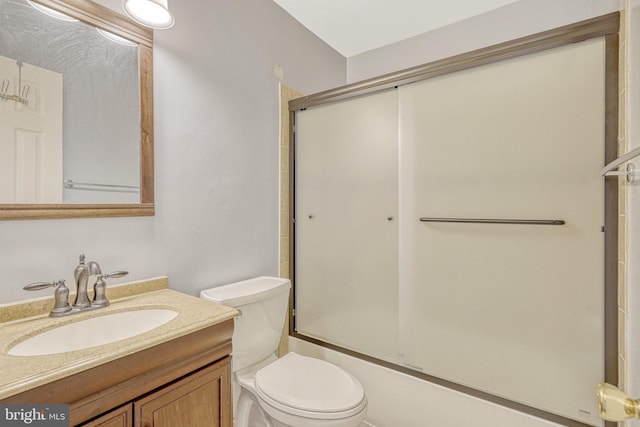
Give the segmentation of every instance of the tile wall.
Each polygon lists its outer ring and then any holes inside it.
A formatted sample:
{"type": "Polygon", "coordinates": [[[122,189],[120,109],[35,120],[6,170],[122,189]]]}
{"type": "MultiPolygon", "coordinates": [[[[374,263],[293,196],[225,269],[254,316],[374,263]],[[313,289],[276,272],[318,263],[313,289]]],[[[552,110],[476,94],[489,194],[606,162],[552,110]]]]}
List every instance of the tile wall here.
{"type": "MultiPolygon", "coordinates": [[[[289,205],[290,163],[290,149],[289,118],[288,101],[303,95],[281,83],[280,86],[280,228],[279,277],[290,278],[289,251],[290,247],[289,232],[290,213],[289,205]]],[[[279,349],[279,354],[281,355],[287,352],[287,343],[289,324],[287,316],[279,349]]]]}
{"type": "MultiPolygon", "coordinates": [[[[636,178],[636,182],[626,185],[626,235],[625,244],[627,252],[625,269],[626,287],[621,289],[619,314],[624,314],[623,320],[626,331],[624,338],[624,349],[621,342],[621,357],[624,361],[626,369],[625,375],[621,377],[621,383],[625,391],[635,398],[640,397],[640,263],[640,179],[636,178]]],[[[625,79],[624,85],[621,89],[621,98],[625,100],[624,109],[625,122],[621,129],[621,134],[623,131],[627,150],[631,150],[640,146],[640,0],[625,0],[625,79]]],[[[640,168],[640,157],[631,161],[636,167],[640,168]]],[[[633,421],[628,425],[635,425],[633,421]]]]}
{"type": "MultiPolygon", "coordinates": [[[[618,257],[619,262],[618,271],[618,384],[621,389],[626,390],[627,378],[626,326],[627,312],[627,242],[626,235],[627,191],[625,180],[621,178],[619,182],[619,188],[618,257]]],[[[627,20],[628,14],[622,9],[620,22],[619,55],[619,135],[618,150],[620,154],[624,154],[627,150],[626,110],[627,62],[627,53],[628,25],[627,20]]]]}

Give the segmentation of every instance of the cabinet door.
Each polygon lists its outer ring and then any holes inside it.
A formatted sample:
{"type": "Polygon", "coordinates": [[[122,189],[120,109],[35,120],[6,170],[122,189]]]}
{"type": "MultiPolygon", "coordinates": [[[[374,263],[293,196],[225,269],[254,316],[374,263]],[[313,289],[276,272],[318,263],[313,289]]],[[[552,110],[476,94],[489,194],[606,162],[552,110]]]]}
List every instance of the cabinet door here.
{"type": "Polygon", "coordinates": [[[203,369],[134,402],[135,420],[134,426],[140,427],[231,427],[231,408],[230,367],[228,359],[223,364],[219,363],[203,369]]]}
{"type": "Polygon", "coordinates": [[[133,425],[133,413],[132,404],[130,403],[113,410],[103,415],[98,418],[83,425],[83,427],[129,427],[133,425]]]}

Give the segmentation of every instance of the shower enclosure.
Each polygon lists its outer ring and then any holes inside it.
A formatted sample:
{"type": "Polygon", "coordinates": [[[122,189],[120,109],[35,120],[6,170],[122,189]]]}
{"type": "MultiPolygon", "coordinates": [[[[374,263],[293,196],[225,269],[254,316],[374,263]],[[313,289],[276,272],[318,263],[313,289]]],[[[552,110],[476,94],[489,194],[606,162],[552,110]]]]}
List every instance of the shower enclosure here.
{"type": "MultiPolygon", "coordinates": [[[[608,338],[616,329],[606,317],[617,285],[610,247],[616,247],[616,187],[600,175],[601,167],[616,155],[616,75],[611,65],[618,60],[611,52],[617,48],[617,14],[587,23],[600,29],[560,43],[543,33],[534,46],[514,54],[504,45],[492,51],[509,53],[489,59],[478,53],[474,61],[451,59],[431,66],[423,77],[382,84],[346,95],[318,96],[321,101],[304,106],[305,98],[290,104],[295,119],[294,186],[294,334],[481,397],[569,425],[601,425],[594,397],[595,386],[615,371],[615,342],[608,338]],[[602,31],[603,20],[611,23],[602,31]]],[[[574,34],[574,26],[562,30],[574,34]]]]}

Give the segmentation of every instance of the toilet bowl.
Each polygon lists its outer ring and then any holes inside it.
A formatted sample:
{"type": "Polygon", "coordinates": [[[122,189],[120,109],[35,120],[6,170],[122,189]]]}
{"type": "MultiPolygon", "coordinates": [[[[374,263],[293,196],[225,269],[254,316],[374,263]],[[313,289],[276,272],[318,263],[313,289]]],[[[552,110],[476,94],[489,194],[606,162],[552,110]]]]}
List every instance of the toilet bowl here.
{"type": "Polygon", "coordinates": [[[236,426],[246,426],[239,420],[246,414],[250,414],[256,404],[263,411],[261,414],[271,420],[273,427],[358,427],[365,417],[367,402],[362,387],[356,378],[345,371],[327,362],[293,353],[289,353],[270,363],[252,375],[238,375],[237,379],[242,389],[236,416],[236,426]]]}
{"type": "Polygon", "coordinates": [[[275,355],[284,322],[290,286],[290,280],[274,277],[261,277],[201,291],[202,298],[230,306],[239,310],[242,315],[235,320],[233,339],[232,366],[233,372],[235,427],[358,427],[366,415],[367,402],[363,388],[356,378],[344,370],[328,362],[294,353],[288,353],[280,358],[275,355]]]}

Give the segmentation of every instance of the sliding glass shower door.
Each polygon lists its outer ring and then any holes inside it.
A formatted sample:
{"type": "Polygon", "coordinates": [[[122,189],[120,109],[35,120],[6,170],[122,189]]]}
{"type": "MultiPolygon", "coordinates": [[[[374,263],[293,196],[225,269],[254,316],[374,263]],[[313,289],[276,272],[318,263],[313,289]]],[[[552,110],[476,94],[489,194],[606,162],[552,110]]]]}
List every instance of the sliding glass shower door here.
{"type": "Polygon", "coordinates": [[[393,361],[397,360],[398,312],[398,296],[397,245],[398,240],[397,101],[397,92],[393,90],[326,105],[310,108],[296,116],[296,213],[296,276],[304,285],[295,289],[296,307],[295,325],[299,332],[346,348],[393,361]]]}
{"type": "Polygon", "coordinates": [[[565,416],[599,424],[593,387],[603,378],[604,316],[603,292],[604,262],[604,179],[598,174],[604,162],[604,96],[603,41],[599,39],[530,55],[432,79],[399,88],[400,122],[400,186],[408,191],[400,191],[400,275],[399,298],[401,362],[423,372],[565,416]]]}
{"type": "Polygon", "coordinates": [[[599,172],[604,162],[605,104],[605,41],[597,38],[439,76],[384,91],[312,107],[296,112],[295,151],[295,328],[298,333],[458,385],[590,425],[601,426],[594,396],[595,386],[604,378],[604,180],[599,172]]]}

